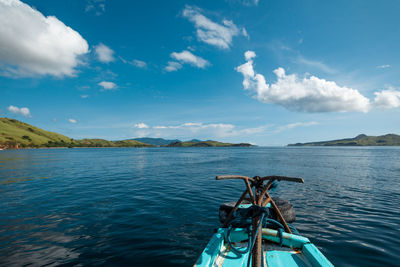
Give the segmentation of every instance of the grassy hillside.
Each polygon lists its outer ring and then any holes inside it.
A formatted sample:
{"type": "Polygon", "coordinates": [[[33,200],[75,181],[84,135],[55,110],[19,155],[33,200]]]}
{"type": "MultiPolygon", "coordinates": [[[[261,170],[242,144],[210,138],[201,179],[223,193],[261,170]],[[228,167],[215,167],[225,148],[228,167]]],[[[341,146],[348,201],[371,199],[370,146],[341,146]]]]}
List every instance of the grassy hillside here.
{"type": "MultiPolygon", "coordinates": [[[[133,139],[116,141],[110,141],[102,139],[87,139],[75,140],[63,135],[54,132],[46,131],[36,127],[14,119],[4,118],[0,118],[0,148],[21,148],[58,147],[153,147],[156,145],[141,142],[133,139]]],[[[239,146],[248,147],[253,145],[244,143],[235,144],[219,142],[210,140],[206,141],[202,141],[194,139],[190,141],[182,142],[178,140],[166,140],[159,138],[142,138],[155,142],[161,142],[176,141],[164,146],[169,147],[230,147],[239,146]]]]}
{"type": "Polygon", "coordinates": [[[247,147],[252,146],[251,144],[243,143],[238,144],[226,143],[215,141],[210,140],[206,141],[202,141],[194,140],[196,141],[176,142],[166,145],[168,147],[228,147],[239,146],[243,146],[247,147]]]}
{"type": "Polygon", "coordinates": [[[71,143],[71,139],[68,137],[57,133],[46,131],[28,124],[21,122],[17,120],[5,118],[0,118],[0,147],[14,147],[18,144],[19,147],[34,147],[45,146],[51,144],[54,146],[65,146],[70,143],[71,143]]]}
{"type": "Polygon", "coordinates": [[[72,144],[70,145],[73,147],[153,147],[153,145],[147,144],[134,140],[132,140],[110,141],[102,139],[83,139],[79,140],[74,140],[72,144]]]}
{"type": "Polygon", "coordinates": [[[354,138],[343,139],[328,141],[315,142],[303,143],[289,144],[289,146],[400,146],[400,136],[395,134],[390,134],[379,136],[368,136],[364,134],[361,134],[354,138]]]}
{"type": "Polygon", "coordinates": [[[134,140],[110,141],[102,139],[89,139],[75,140],[60,134],[44,130],[17,120],[6,118],[0,118],[0,148],[4,148],[45,147],[152,147],[152,145],[147,144],[134,140]]]}

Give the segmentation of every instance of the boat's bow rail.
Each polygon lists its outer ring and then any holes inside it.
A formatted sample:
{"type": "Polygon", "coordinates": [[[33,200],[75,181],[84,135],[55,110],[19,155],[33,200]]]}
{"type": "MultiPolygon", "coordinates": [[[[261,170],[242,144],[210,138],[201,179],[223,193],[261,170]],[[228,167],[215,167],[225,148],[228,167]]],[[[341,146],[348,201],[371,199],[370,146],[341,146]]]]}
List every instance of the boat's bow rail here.
{"type": "MultiPolygon", "coordinates": [[[[238,179],[244,181],[246,189],[226,218],[223,227],[228,227],[233,215],[247,195],[249,196],[251,204],[261,210],[265,210],[265,208],[268,204],[272,207],[283,226],[285,232],[291,234],[292,232],[281,212],[276,204],[267,191],[273,187],[277,181],[284,181],[304,183],[304,179],[296,177],[278,176],[277,175],[260,177],[260,176],[249,177],[240,175],[221,175],[216,177],[216,180],[221,180],[238,179]]],[[[252,258],[252,265],[257,267],[261,266],[261,259],[262,241],[261,230],[266,212],[260,212],[260,213],[252,216],[252,225],[250,225],[251,231],[251,242],[249,242],[249,247],[252,258]]],[[[278,229],[280,232],[282,235],[282,229],[278,229]]]]}
{"type": "Polygon", "coordinates": [[[247,180],[253,182],[254,182],[257,180],[266,181],[264,180],[269,180],[288,181],[293,182],[304,183],[304,180],[301,178],[296,177],[280,176],[275,175],[271,176],[266,176],[262,177],[256,176],[253,178],[245,176],[237,175],[219,175],[221,176],[216,176],[216,180],[238,179],[240,179],[247,180]],[[259,177],[258,179],[255,177],[259,177]]]}

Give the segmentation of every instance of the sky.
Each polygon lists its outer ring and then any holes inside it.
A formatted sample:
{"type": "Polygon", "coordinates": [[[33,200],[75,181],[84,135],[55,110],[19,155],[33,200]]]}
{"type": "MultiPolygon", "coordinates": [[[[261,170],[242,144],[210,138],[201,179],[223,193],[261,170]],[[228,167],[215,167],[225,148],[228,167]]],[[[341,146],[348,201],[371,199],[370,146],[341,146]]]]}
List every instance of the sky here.
{"type": "Polygon", "coordinates": [[[47,130],[57,132],[73,138],[100,138],[115,140],[148,137],[188,140],[193,139],[241,142],[270,146],[353,137],[359,134],[378,135],[400,132],[400,5],[400,1],[296,1],[249,0],[159,1],[85,0],[79,1],[0,0],[0,117],[14,118],[47,130]]]}

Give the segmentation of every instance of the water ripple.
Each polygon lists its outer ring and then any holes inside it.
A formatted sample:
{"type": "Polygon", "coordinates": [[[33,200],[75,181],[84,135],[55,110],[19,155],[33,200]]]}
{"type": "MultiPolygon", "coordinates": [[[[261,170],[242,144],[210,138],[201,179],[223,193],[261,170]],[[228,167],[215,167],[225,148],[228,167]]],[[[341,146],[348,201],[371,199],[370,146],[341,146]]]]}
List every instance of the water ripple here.
{"type": "Polygon", "coordinates": [[[400,262],[398,231],[400,219],[400,148],[317,148],[289,147],[285,148],[176,148],[134,149],[130,148],[104,149],[62,149],[6,151],[0,151],[0,266],[43,265],[117,265],[157,266],[161,263],[166,266],[188,266],[194,263],[218,225],[218,206],[222,202],[235,200],[243,190],[243,184],[237,181],[215,181],[215,175],[223,174],[266,175],[278,174],[304,177],[305,185],[281,183],[275,194],[291,200],[295,207],[297,220],[296,225],[300,232],[311,239],[334,264],[340,266],[390,266],[400,262]]]}

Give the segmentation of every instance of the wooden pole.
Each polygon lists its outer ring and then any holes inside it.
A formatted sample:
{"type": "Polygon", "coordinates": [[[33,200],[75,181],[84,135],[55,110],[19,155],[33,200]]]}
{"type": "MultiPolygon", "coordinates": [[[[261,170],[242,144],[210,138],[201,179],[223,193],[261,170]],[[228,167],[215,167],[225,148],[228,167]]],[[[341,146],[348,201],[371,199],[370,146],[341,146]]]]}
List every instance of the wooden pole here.
{"type": "MultiPolygon", "coordinates": [[[[252,266],[255,267],[261,267],[261,263],[262,243],[262,232],[260,228],[255,239],[254,247],[252,253],[252,266]]],[[[253,218],[253,236],[255,236],[257,229],[258,226],[259,228],[260,216],[258,216],[253,218]]],[[[255,190],[256,198],[256,203],[260,203],[260,196],[261,196],[257,189],[255,190]]]]}
{"type": "Polygon", "coordinates": [[[257,203],[255,199],[253,194],[252,189],[248,180],[249,179],[244,179],[245,184],[251,200],[254,205],[258,204],[257,203]]]}
{"type": "Polygon", "coordinates": [[[286,232],[290,233],[291,234],[292,232],[287,224],[287,223],[284,218],[279,209],[273,200],[267,192],[265,197],[270,198],[270,202],[273,207],[275,210],[278,216],[282,222],[282,223],[285,228],[286,232]]]}
{"type": "Polygon", "coordinates": [[[231,210],[226,219],[223,226],[224,228],[228,226],[228,224],[232,217],[234,212],[236,211],[238,207],[244,199],[248,191],[247,188],[242,194],[238,201],[236,203],[233,209],[231,210]]]}

